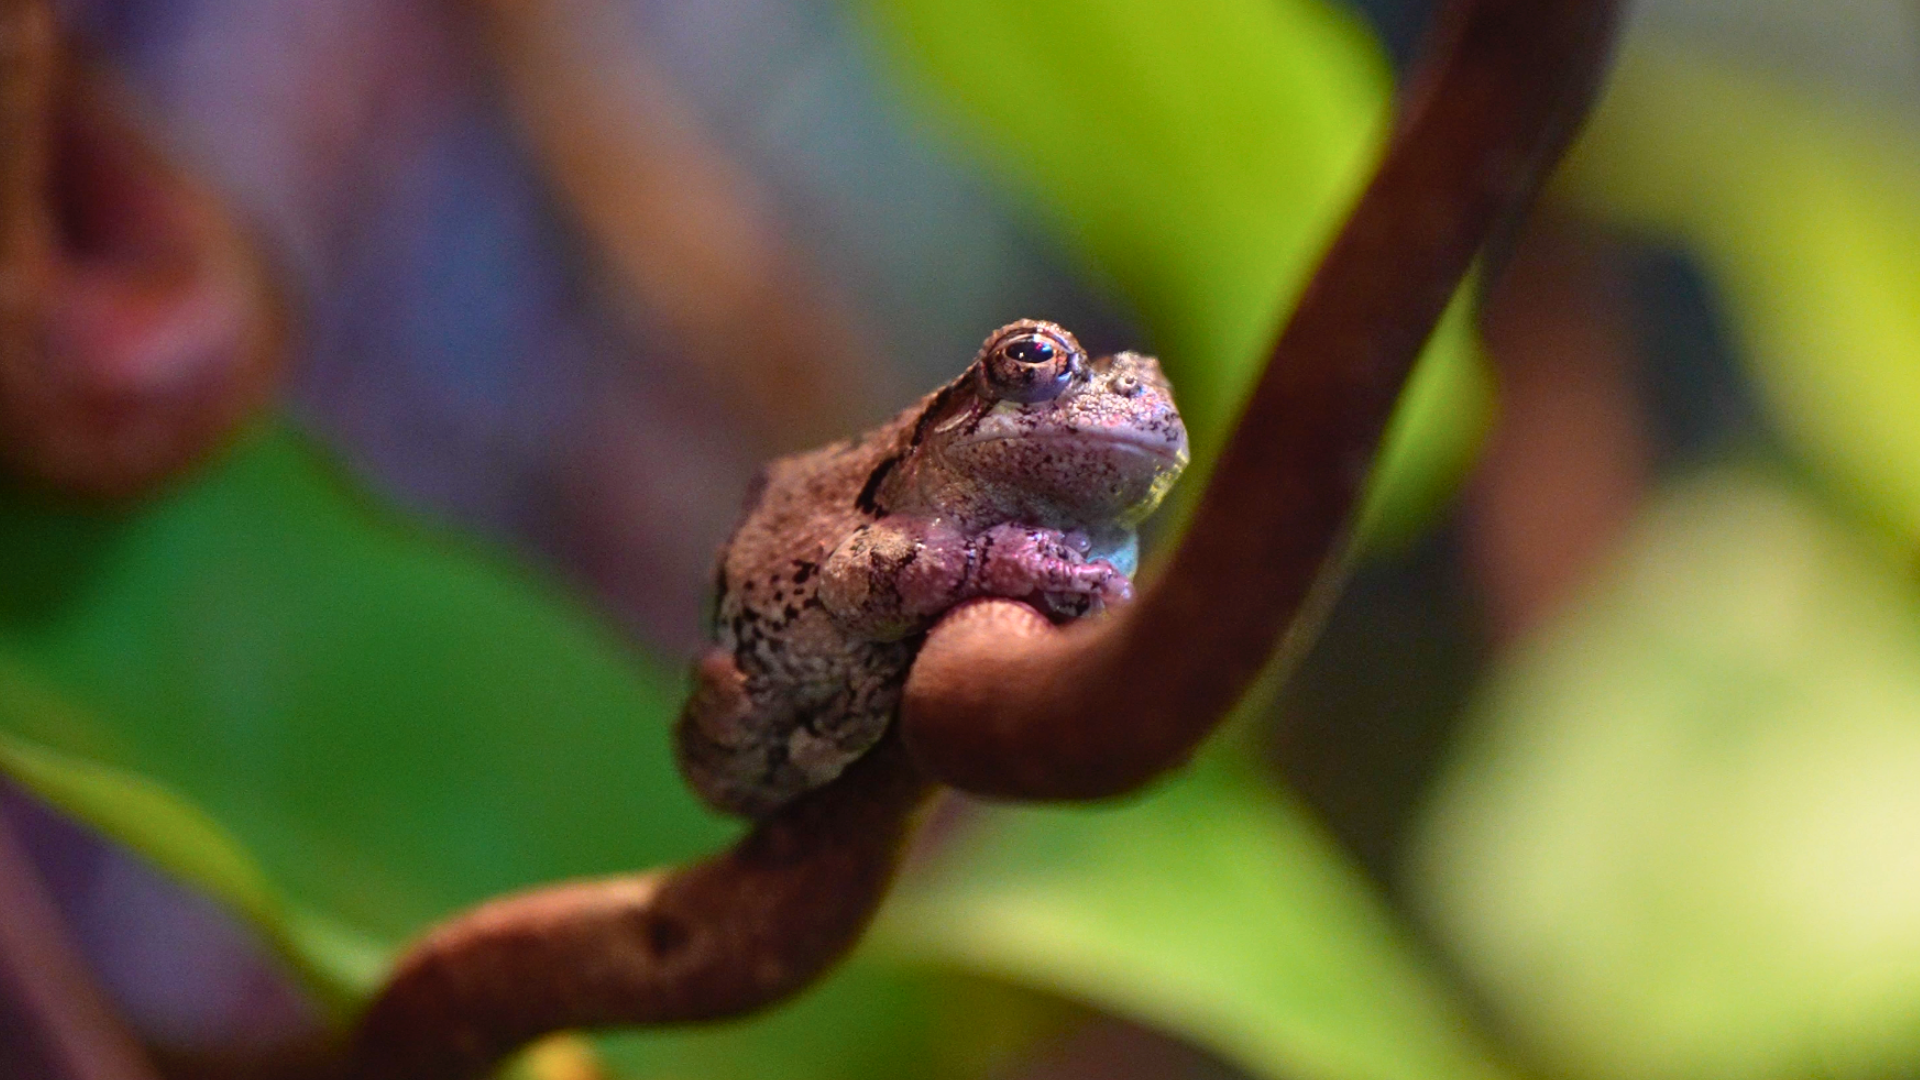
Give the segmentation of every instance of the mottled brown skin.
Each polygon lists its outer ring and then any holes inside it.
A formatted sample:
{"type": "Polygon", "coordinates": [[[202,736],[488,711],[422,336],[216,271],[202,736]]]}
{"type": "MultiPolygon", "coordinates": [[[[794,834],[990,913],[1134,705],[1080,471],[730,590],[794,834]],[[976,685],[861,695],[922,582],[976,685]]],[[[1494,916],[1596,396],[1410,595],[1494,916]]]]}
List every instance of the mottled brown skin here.
{"type": "Polygon", "coordinates": [[[695,666],[695,685],[675,732],[681,767],[697,793],[718,809],[758,818],[832,779],[880,739],[897,710],[903,682],[928,627],[951,606],[974,596],[1001,596],[1028,601],[1060,622],[1130,599],[1138,523],[1155,508],[1188,459],[1186,433],[1156,360],[1129,352],[1090,360],[1070,334],[1052,323],[1024,320],[995,331],[966,372],[872,433],[770,463],[749,495],[738,527],[721,554],[713,648],[695,666]]]}

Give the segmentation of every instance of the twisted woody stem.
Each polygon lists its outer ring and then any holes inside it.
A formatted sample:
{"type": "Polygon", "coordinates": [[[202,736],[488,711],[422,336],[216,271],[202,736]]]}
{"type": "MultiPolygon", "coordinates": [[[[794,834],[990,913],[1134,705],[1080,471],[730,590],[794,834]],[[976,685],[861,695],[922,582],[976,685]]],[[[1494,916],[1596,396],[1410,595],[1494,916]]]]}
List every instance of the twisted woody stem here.
{"type": "Polygon", "coordinates": [[[486,903],[434,930],[408,953],[356,1030],[350,1073],[359,1080],[443,1080],[480,1075],[507,1053],[541,1035],[570,1028],[684,1022],[743,1014],[783,999],[809,983],[856,942],[886,892],[916,811],[933,788],[911,767],[897,738],[889,737],[833,784],[792,804],[723,854],[685,868],[544,888],[486,903]]]}
{"type": "Polygon", "coordinates": [[[910,676],[897,734],[838,781],[764,821],[731,851],[683,869],[544,889],[490,903],[445,924],[412,949],[361,1022],[352,1060],[359,1076],[432,1080],[473,1076],[515,1045],[542,1033],[582,1026],[655,1024],[733,1016],[777,1001],[814,979],[853,945],[883,895],[930,777],[980,794],[1035,799],[1092,798],[1124,792],[1181,763],[1232,706],[1290,628],[1293,648],[1312,633],[1314,593],[1331,591],[1346,528],[1394,403],[1425,340],[1490,232],[1523,211],[1589,105],[1609,53],[1618,5],[1612,0],[1454,0],[1384,162],[1315,276],[1278,344],[1167,572],[1118,617],[1057,632],[1022,605],[987,600],[956,608],[933,630],[910,676]],[[1008,632],[1028,639],[1010,650],[1008,632]]]}

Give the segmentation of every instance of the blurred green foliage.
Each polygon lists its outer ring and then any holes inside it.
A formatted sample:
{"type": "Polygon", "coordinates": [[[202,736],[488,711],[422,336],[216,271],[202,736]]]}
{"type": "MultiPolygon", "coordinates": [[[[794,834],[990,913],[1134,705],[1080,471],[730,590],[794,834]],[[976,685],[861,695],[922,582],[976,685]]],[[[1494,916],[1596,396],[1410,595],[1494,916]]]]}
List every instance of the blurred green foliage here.
{"type": "Polygon", "coordinates": [[[910,1077],[925,1080],[963,1080],[1002,1073],[1039,1039],[1057,1033],[1079,1015],[1060,1000],[922,965],[902,964],[869,946],[814,989],[762,1017],[745,1022],[607,1036],[596,1040],[605,1061],[622,1077],[697,1078],[701,1080],[837,1080],[873,1077],[910,1077]]]}
{"type": "Polygon", "coordinates": [[[932,872],[909,884],[879,931],[880,942],[906,954],[1057,992],[1180,1032],[1257,1075],[1315,1080],[1406,1077],[1490,1078],[1505,1074],[1358,871],[1330,853],[1330,841],[1304,809],[1274,790],[1271,780],[1217,749],[1147,796],[1116,806],[1002,810],[961,837],[932,872]]]}
{"type": "Polygon", "coordinates": [[[1910,554],[1866,541],[1790,486],[1764,474],[1717,470],[1676,487],[1655,505],[1589,600],[1505,662],[1487,691],[1426,823],[1415,875],[1458,954],[1555,1073],[1597,1078],[1904,1076],[1920,1058],[1920,666],[1920,591],[1910,573],[1910,554]]]}
{"type": "MultiPolygon", "coordinates": [[[[36,693],[21,674],[4,684],[12,772],[55,802],[272,925],[283,893],[301,911],[323,912],[372,944],[389,945],[455,907],[528,882],[680,859],[723,842],[733,831],[683,794],[660,733],[677,703],[677,680],[632,655],[570,603],[499,559],[420,532],[346,488],[298,438],[277,429],[258,435],[190,485],[155,502],[115,512],[68,511],[15,493],[0,504],[0,658],[52,689],[36,693]],[[209,814],[258,862],[272,889],[198,815],[209,814]]],[[[337,985],[338,965],[296,948],[318,976],[337,985]]]]}
{"type": "Polygon", "coordinates": [[[1589,215],[1680,244],[1699,259],[1724,299],[1737,346],[1789,446],[1774,471],[1718,468],[1666,490],[1580,601],[1497,665],[1426,820],[1410,873],[1451,949],[1550,1074],[1598,1078],[1901,1076],[1920,1066],[1920,614],[1913,558],[1920,531],[1920,137],[1909,118],[1883,117],[1723,63],[1648,47],[1627,50],[1596,116],[1561,176],[1559,195],[1589,215]]]}
{"type": "Polygon", "coordinates": [[[1594,217],[1679,242],[1700,259],[1725,297],[1740,351],[1782,427],[1803,454],[1856,505],[1909,542],[1920,541],[1920,146],[1911,117],[1883,116],[1696,55],[1675,55],[1650,46],[1623,54],[1609,91],[1561,174],[1558,194],[1594,217]]]}
{"type": "MultiPolygon", "coordinates": [[[[323,1004],[343,1012],[375,982],[385,965],[384,950],[363,935],[290,903],[233,835],[203,811],[148,775],[116,768],[0,733],[0,768],[51,805],[138,852],[174,878],[203,892],[251,922],[295,967],[323,1004]]],[[[58,699],[8,663],[0,677],[0,719],[10,729],[51,731],[60,741],[113,741],[114,733],[58,699]]]]}

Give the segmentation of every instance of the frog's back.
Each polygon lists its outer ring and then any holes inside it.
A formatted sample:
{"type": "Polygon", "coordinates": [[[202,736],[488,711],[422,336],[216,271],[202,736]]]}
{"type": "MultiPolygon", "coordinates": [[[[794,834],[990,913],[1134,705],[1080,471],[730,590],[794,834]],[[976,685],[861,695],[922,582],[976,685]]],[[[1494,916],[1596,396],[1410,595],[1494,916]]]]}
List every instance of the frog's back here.
{"type": "Polygon", "coordinates": [[[827,781],[877,741],[892,718],[916,643],[867,641],[850,634],[833,620],[819,601],[820,569],[838,544],[879,515],[869,496],[876,477],[906,448],[918,410],[910,410],[864,437],[775,460],[758,477],[720,559],[714,629],[715,651],[699,666],[697,690],[683,714],[677,738],[683,767],[701,795],[720,807],[755,815],[827,781]]]}
{"type": "Polygon", "coordinates": [[[715,629],[725,635],[729,605],[749,607],[763,617],[781,611],[798,597],[811,601],[817,590],[816,574],[834,548],[854,530],[878,516],[864,496],[876,472],[902,449],[899,419],[871,434],[775,460],[763,469],[751,488],[734,531],[722,553],[718,586],[720,623],[715,629]]]}

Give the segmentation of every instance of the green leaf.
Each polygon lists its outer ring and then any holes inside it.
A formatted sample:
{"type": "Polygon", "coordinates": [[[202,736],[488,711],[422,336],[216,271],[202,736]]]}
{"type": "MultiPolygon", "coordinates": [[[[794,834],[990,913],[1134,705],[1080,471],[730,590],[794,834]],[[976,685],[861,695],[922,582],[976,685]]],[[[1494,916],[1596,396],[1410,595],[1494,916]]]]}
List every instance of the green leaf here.
{"type": "Polygon", "coordinates": [[[880,941],[903,956],[946,964],[1056,992],[1175,1031],[1263,1076],[1331,1080],[1426,1080],[1504,1075],[1366,883],[1297,806],[1213,754],[1144,798],[1118,807],[990,811],[942,857],[931,880],[915,881],[884,917],[880,941]]]}
{"type": "Polygon", "coordinates": [[[1440,930],[1513,1030],[1529,1039],[1550,1068],[1565,1075],[1602,1078],[1897,1076],[1920,1069],[1920,605],[1908,553],[1874,550],[1788,489],[1754,475],[1724,471],[1688,483],[1657,502],[1594,594],[1508,660],[1479,705],[1422,828],[1414,874],[1440,930]]]}
{"type": "Polygon", "coordinates": [[[299,439],[273,430],[252,440],[188,486],[142,506],[112,512],[63,509],[14,493],[0,499],[0,734],[7,736],[0,764],[23,782],[250,917],[321,985],[340,985],[343,952],[359,941],[389,947],[455,907],[528,883],[674,862],[721,846],[736,830],[698,808],[674,773],[665,732],[679,697],[679,680],[628,652],[591,618],[508,564],[409,525],[346,490],[299,439]]]}
{"type": "MultiPolygon", "coordinates": [[[[0,769],[51,805],[144,856],[182,882],[216,900],[252,924],[279,953],[292,961],[308,988],[342,1017],[375,985],[388,962],[387,949],[318,913],[298,910],[287,904],[248,853],[216,822],[165,787],[150,780],[0,734],[0,769]]],[[[0,664],[0,724],[11,727],[22,712],[39,710],[71,724],[78,718],[21,675],[0,664]]]]}
{"type": "MultiPolygon", "coordinates": [[[[1377,48],[1350,12],[1315,0],[1221,0],[1203,5],[1147,0],[866,0],[876,36],[909,87],[1015,189],[1036,203],[1092,269],[1131,301],[1176,384],[1201,471],[1226,434],[1250,380],[1315,262],[1372,166],[1387,113],[1390,74],[1377,48]]],[[[1367,518],[1383,529],[1409,530],[1464,469],[1490,412],[1490,385],[1479,371],[1469,320],[1455,316],[1430,350],[1418,394],[1396,422],[1389,469],[1376,483],[1367,518]]]]}
{"type": "Polygon", "coordinates": [[[1909,542],[1920,539],[1920,136],[1910,120],[1839,106],[1735,68],[1643,48],[1624,55],[1608,92],[1561,176],[1560,193],[1589,214],[1683,242],[1699,256],[1731,302],[1729,313],[1742,351],[1783,429],[1814,464],[1856,503],[1909,542]]]}
{"type": "Polygon", "coordinates": [[[1060,1001],[1011,987],[923,967],[906,967],[864,949],[822,983],[765,1016],[747,1021],[608,1037],[597,1040],[608,1065],[627,1080],[763,1080],[864,1080],[874,1077],[944,1080],[1005,1075],[1038,1038],[1057,1032],[1074,1018],[1060,1001]]]}

